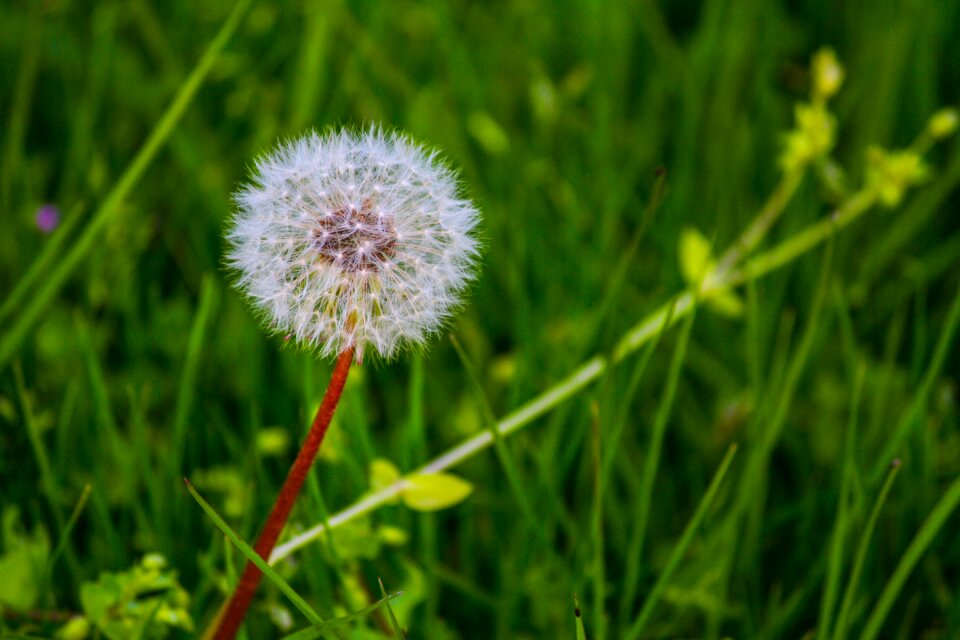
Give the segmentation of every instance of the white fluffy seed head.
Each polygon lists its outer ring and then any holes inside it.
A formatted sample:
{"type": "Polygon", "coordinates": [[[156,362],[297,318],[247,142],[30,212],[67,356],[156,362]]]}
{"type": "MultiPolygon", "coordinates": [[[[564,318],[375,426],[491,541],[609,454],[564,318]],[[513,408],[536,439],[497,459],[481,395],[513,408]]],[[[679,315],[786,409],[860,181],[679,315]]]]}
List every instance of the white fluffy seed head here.
{"type": "Polygon", "coordinates": [[[371,128],[363,132],[310,133],[281,146],[258,160],[251,181],[234,194],[237,207],[228,231],[228,265],[238,273],[236,285],[261,312],[269,328],[331,357],[352,346],[359,361],[368,347],[384,358],[391,358],[401,346],[422,342],[440,328],[474,274],[479,245],[473,234],[480,215],[471,202],[461,197],[455,175],[436,156],[401,134],[371,128]]]}

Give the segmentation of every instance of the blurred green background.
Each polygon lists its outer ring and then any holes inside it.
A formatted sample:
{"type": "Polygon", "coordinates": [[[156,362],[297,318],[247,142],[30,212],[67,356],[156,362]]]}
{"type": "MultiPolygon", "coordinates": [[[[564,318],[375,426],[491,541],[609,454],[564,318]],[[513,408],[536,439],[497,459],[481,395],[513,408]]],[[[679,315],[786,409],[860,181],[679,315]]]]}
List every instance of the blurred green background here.
{"type": "MultiPolygon", "coordinates": [[[[960,3],[920,0],[850,2],[737,0],[657,2],[284,2],[254,1],[170,136],[50,302],[42,305],[0,370],[0,509],[3,521],[0,628],[48,638],[74,614],[95,618],[96,603],[120,599],[101,572],[149,585],[133,598],[152,637],[191,637],[186,624],[155,619],[155,610],[190,616],[199,631],[225,598],[229,562],[241,562],[182,486],[185,475],[247,540],[255,537],[320,396],[331,365],[264,336],[223,269],[223,232],[233,193],[258,153],[308,128],[383,123],[444,151],[483,213],[481,275],[449,329],[462,342],[497,417],[549,388],[684,286],[676,254],[681,228],[693,226],[724,250],[753,218],[778,179],[782,136],[809,90],[808,59],[820,46],[834,47],[848,77],[833,105],[839,124],[837,159],[857,185],[867,146],[906,147],[936,109],[960,99],[960,3]],[[69,519],[87,483],[92,490],[73,526],[69,519]],[[647,208],[662,179],[663,202],[647,208]]],[[[849,636],[859,635],[912,541],[960,472],[956,357],[949,314],[960,274],[960,147],[949,141],[930,153],[931,179],[894,211],[875,211],[838,236],[828,265],[820,248],[740,291],[749,312],[733,319],[701,309],[691,330],[660,454],[644,541],[635,539],[654,422],[683,329],[664,334],[639,382],[633,380],[640,354],[507,441],[508,464],[489,450],[453,471],[475,487],[468,501],[429,515],[390,505],[300,552],[281,573],[325,617],[359,609],[377,599],[381,576],[411,638],[575,638],[574,594],[589,638],[626,638],[731,442],[741,450],[639,637],[823,638],[823,618],[835,620],[881,481],[894,426],[906,424],[893,452],[904,463],[881,510],[849,606],[849,636]],[[611,445],[612,476],[597,502],[592,446],[611,445]],[[780,411],[786,420],[769,453],[754,455],[780,411]],[[619,421],[626,427],[619,443],[591,434],[619,421]],[[827,292],[820,315],[810,313],[818,290],[827,292]]],[[[233,8],[230,2],[6,0],[0,3],[0,303],[51,242],[58,242],[27,295],[2,316],[0,339],[6,337],[123,174],[233,8]],[[61,236],[44,233],[35,216],[45,203],[59,208],[61,236]]],[[[292,519],[297,528],[312,525],[369,491],[369,463],[380,456],[408,472],[486,426],[485,408],[445,334],[423,351],[355,371],[316,472],[292,519]]],[[[947,508],[895,595],[880,638],[960,638],[960,516],[947,508]]],[[[767,246],[829,214],[831,195],[810,177],[766,241],[767,246]]],[[[284,611],[298,629],[306,623],[274,587],[265,585],[249,620],[251,638],[282,637],[284,611]]],[[[382,610],[358,623],[352,637],[390,637],[382,610]]],[[[89,628],[89,637],[112,637],[103,620],[89,628]]]]}

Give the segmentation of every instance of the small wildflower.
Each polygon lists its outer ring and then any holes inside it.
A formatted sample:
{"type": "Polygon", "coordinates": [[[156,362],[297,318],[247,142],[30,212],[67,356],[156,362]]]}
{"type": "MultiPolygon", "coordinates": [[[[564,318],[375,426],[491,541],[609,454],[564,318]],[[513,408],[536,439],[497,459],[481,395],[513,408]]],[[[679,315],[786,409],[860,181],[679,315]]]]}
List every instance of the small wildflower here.
{"type": "Polygon", "coordinates": [[[781,167],[788,173],[799,171],[816,161],[827,157],[832,150],[835,142],[836,128],[836,120],[827,107],[827,102],[841,87],[845,73],[832,49],[825,48],[816,52],[811,61],[811,73],[812,81],[810,101],[797,104],[795,108],[795,127],[785,135],[785,147],[780,159],[781,167]]]}
{"type": "Polygon", "coordinates": [[[258,161],[252,181],[236,194],[237,210],[227,236],[231,245],[227,261],[239,274],[237,285],[261,312],[272,329],[329,356],[353,348],[359,362],[366,346],[388,359],[404,344],[418,343],[439,329],[472,276],[479,245],[473,235],[479,214],[471,202],[461,197],[454,173],[440,162],[436,153],[419,147],[403,135],[372,128],[362,133],[343,131],[321,135],[310,133],[281,146],[258,161]]]}
{"type": "Polygon", "coordinates": [[[907,189],[924,181],[928,175],[928,169],[921,157],[917,152],[909,150],[896,152],[890,152],[878,147],[870,147],[867,151],[867,159],[868,163],[866,179],[869,186],[874,189],[880,202],[887,207],[895,207],[900,203],[907,189]]]}
{"type": "Polygon", "coordinates": [[[59,226],[60,220],[60,211],[54,204],[45,204],[38,208],[35,217],[35,223],[38,230],[45,234],[50,234],[59,226]]]}
{"type": "Polygon", "coordinates": [[[290,443],[289,432],[281,427],[269,427],[267,428],[259,429],[256,434],[256,446],[261,455],[268,456],[276,456],[283,455],[289,447],[290,443]]]}
{"type": "Polygon", "coordinates": [[[816,159],[825,156],[832,150],[835,140],[836,122],[833,116],[823,107],[802,103],[797,105],[795,111],[796,127],[786,135],[786,147],[781,158],[781,164],[787,172],[799,169],[816,159]]]}

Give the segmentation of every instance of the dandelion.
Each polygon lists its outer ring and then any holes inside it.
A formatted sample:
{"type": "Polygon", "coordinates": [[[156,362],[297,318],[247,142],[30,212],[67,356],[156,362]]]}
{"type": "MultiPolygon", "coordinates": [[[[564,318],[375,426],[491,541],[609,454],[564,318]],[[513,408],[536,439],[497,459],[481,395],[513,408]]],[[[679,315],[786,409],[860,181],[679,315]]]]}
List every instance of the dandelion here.
{"type": "Polygon", "coordinates": [[[239,273],[238,286],[261,312],[270,329],[332,357],[352,348],[359,362],[367,348],[390,359],[402,345],[422,342],[442,325],[472,276],[478,245],[472,234],[479,215],[472,204],[460,196],[454,174],[437,160],[436,153],[423,150],[403,135],[371,129],[360,135],[345,131],[320,136],[314,132],[285,145],[258,161],[255,178],[236,195],[238,210],[229,232],[229,264],[239,273]]]}
{"type": "MultiPolygon", "coordinates": [[[[310,133],[280,147],[257,161],[253,179],[236,194],[237,211],[228,230],[228,265],[237,272],[237,285],[260,313],[269,330],[327,356],[338,356],[331,380],[303,446],[291,468],[254,549],[263,559],[268,560],[320,447],[354,360],[359,362],[368,350],[387,360],[405,345],[421,344],[444,324],[473,275],[479,246],[473,234],[480,215],[472,203],[461,196],[454,173],[438,159],[436,152],[425,150],[402,135],[371,128],[363,132],[310,133]]],[[[219,640],[231,640],[236,635],[262,574],[249,561],[214,635],[219,640]]]]}

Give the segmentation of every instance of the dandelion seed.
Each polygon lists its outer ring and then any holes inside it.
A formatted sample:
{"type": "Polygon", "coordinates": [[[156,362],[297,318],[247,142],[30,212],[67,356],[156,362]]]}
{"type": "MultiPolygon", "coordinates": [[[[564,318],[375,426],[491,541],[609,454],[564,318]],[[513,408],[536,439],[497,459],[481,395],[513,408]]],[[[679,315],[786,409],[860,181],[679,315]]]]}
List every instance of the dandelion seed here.
{"type": "Polygon", "coordinates": [[[391,358],[403,345],[421,342],[440,328],[474,274],[478,245],[473,235],[479,216],[473,204],[461,196],[454,173],[439,161],[437,154],[419,147],[405,136],[372,128],[360,133],[341,131],[322,135],[311,133],[281,146],[258,161],[252,180],[236,194],[237,209],[227,236],[231,246],[227,261],[238,273],[237,284],[275,331],[291,335],[298,343],[317,348],[325,356],[336,355],[351,347],[360,361],[365,348],[372,347],[380,357],[391,358]],[[283,305],[275,303],[278,283],[294,290],[283,305]],[[290,189],[298,190],[291,200],[290,189]]]}

